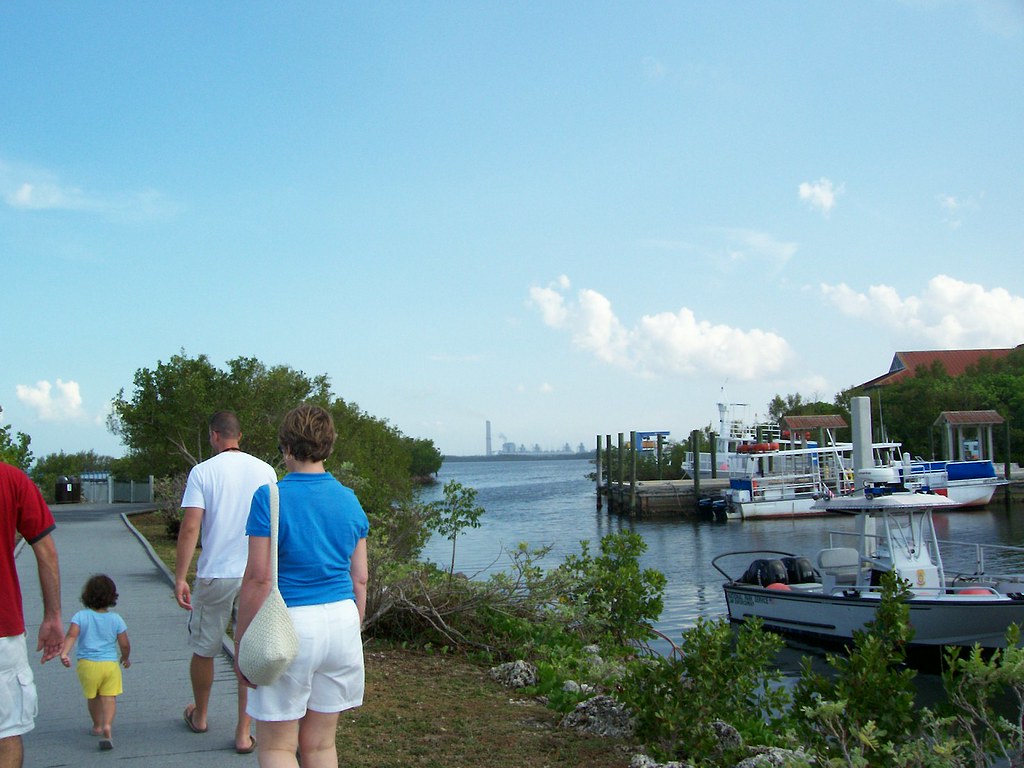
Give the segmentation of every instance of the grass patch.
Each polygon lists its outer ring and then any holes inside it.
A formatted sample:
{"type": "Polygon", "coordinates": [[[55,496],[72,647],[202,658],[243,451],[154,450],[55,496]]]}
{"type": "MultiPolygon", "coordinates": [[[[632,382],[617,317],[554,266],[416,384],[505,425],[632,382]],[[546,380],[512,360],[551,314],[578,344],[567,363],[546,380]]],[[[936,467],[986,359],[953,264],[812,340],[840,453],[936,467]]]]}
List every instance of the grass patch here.
{"type": "MultiPolygon", "coordinates": [[[[561,716],[534,699],[521,697],[489,680],[486,669],[460,657],[433,655],[370,641],[365,647],[366,689],[364,706],[341,714],[337,738],[339,761],[348,768],[518,768],[621,768],[629,762],[628,746],[617,740],[586,736],[557,726],[561,716]]],[[[131,521],[173,573],[176,555],[176,541],[167,533],[164,520],[157,512],[130,516],[131,521]]],[[[194,561],[189,574],[190,584],[194,577],[194,561]]]]}
{"type": "Polygon", "coordinates": [[[461,658],[431,655],[371,644],[366,645],[366,693],[364,706],[341,715],[337,745],[346,765],[356,768],[417,766],[423,768],[515,768],[525,766],[622,768],[630,759],[624,745],[615,740],[584,736],[557,726],[560,716],[533,699],[519,697],[489,680],[486,670],[461,658]]]}

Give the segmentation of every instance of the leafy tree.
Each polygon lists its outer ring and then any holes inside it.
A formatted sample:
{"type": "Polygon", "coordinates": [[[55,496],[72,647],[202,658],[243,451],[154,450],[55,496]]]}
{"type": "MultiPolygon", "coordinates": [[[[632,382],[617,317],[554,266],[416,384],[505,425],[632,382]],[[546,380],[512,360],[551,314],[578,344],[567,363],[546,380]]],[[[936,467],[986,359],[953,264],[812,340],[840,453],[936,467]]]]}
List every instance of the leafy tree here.
{"type": "Polygon", "coordinates": [[[986,357],[957,377],[950,376],[940,362],[917,368],[912,376],[890,385],[866,392],[851,389],[843,395],[870,394],[873,405],[873,422],[878,429],[883,426],[890,439],[897,440],[915,454],[937,458],[941,453],[941,440],[934,423],[941,412],[948,410],[996,410],[1006,419],[1012,455],[1006,456],[1006,432],[994,438],[995,461],[1020,461],[1024,447],[1024,346],[997,361],[986,357]]]}
{"type": "Polygon", "coordinates": [[[428,527],[436,531],[452,542],[452,556],[449,571],[449,577],[453,576],[456,550],[456,539],[461,532],[468,528],[478,528],[480,524],[479,519],[485,512],[484,508],[476,504],[477,489],[466,487],[454,480],[446,483],[443,490],[444,498],[428,505],[429,516],[427,520],[428,527]]]}
{"type": "Polygon", "coordinates": [[[581,554],[566,557],[561,569],[576,587],[563,597],[566,603],[583,609],[590,623],[588,627],[594,637],[611,639],[616,645],[626,645],[634,642],[645,643],[653,637],[653,623],[660,615],[663,608],[663,596],[666,579],[662,573],[653,569],[642,569],[638,559],[648,547],[641,535],[631,532],[605,535],[600,542],[600,554],[595,557],[590,552],[589,542],[581,541],[581,554]]]}
{"type": "Polygon", "coordinates": [[[413,477],[424,478],[434,475],[440,470],[443,462],[443,457],[434,444],[432,440],[424,439],[405,438],[404,441],[410,456],[410,473],[413,477]]]}
{"type": "Polygon", "coordinates": [[[141,467],[149,467],[149,473],[158,476],[171,476],[203,460],[208,451],[208,418],[214,411],[225,408],[226,375],[215,367],[204,354],[190,359],[183,350],[166,363],[159,361],[154,369],[142,368],[134,375],[134,393],[129,401],[121,389],[113,402],[108,427],[129,448],[130,456],[141,467]]]}
{"type": "Polygon", "coordinates": [[[272,464],[277,460],[278,429],[286,412],[301,402],[311,402],[326,408],[330,406],[331,397],[329,379],[325,374],[311,377],[286,365],[269,366],[252,357],[241,357],[228,361],[225,382],[224,404],[212,407],[206,415],[220,409],[233,410],[238,416],[242,426],[242,445],[245,450],[256,453],[272,464]]]}
{"type": "Polygon", "coordinates": [[[836,394],[832,404],[806,401],[800,394],[776,395],[768,405],[769,416],[776,420],[785,415],[840,413],[848,418],[852,396],[866,395],[871,397],[875,436],[901,442],[905,449],[916,455],[938,458],[942,452],[941,436],[935,422],[941,412],[949,410],[996,410],[1006,421],[1005,431],[996,434],[993,441],[996,461],[1024,461],[1024,344],[1001,359],[983,358],[959,376],[950,376],[940,361],[918,367],[912,376],[893,384],[867,390],[851,387],[836,394]]]}
{"type": "Polygon", "coordinates": [[[0,425],[0,461],[7,463],[27,471],[33,460],[33,456],[29,447],[31,439],[27,434],[19,431],[16,435],[16,441],[11,434],[11,427],[7,425],[0,425]]]}
{"type": "Polygon", "coordinates": [[[385,420],[371,416],[360,409],[357,405],[337,398],[329,406],[339,436],[332,455],[325,466],[338,477],[347,477],[371,519],[371,524],[375,524],[374,517],[390,515],[394,505],[410,498],[412,485],[409,471],[410,460],[402,433],[385,420]]]}
{"type": "Polygon", "coordinates": [[[159,476],[174,475],[209,457],[208,424],[210,415],[219,410],[234,410],[241,419],[244,449],[272,463],[278,461],[277,428],[286,411],[305,400],[326,405],[330,395],[327,376],[311,378],[286,366],[268,367],[253,358],[239,358],[229,361],[227,371],[216,368],[204,354],[191,359],[183,350],[166,362],[158,362],[154,369],[142,368],[134,376],[134,391],[129,399],[122,388],[115,399],[108,426],[129,448],[128,464],[137,467],[136,471],[159,476]]]}
{"type": "Polygon", "coordinates": [[[208,418],[215,411],[225,409],[237,412],[242,426],[242,448],[280,467],[277,439],[278,428],[286,412],[301,402],[315,402],[331,411],[339,435],[333,453],[326,463],[327,469],[356,490],[373,526],[379,530],[389,517],[411,500],[411,476],[416,448],[419,468],[440,468],[440,455],[429,441],[411,440],[388,422],[365,413],[358,406],[333,396],[327,375],[310,376],[283,365],[269,366],[254,358],[241,357],[228,361],[225,369],[216,368],[204,354],[192,358],[183,351],[150,369],[137,370],[131,395],[119,391],[108,426],[129,448],[128,456],[114,463],[115,472],[127,474],[152,474],[158,477],[176,477],[211,455],[208,439],[208,418]]]}
{"type": "Polygon", "coordinates": [[[789,394],[784,397],[777,395],[768,403],[768,414],[771,421],[779,422],[784,416],[805,415],[818,415],[837,414],[848,416],[850,407],[843,408],[839,403],[827,403],[820,401],[807,401],[798,393],[796,394],[789,394]]]}

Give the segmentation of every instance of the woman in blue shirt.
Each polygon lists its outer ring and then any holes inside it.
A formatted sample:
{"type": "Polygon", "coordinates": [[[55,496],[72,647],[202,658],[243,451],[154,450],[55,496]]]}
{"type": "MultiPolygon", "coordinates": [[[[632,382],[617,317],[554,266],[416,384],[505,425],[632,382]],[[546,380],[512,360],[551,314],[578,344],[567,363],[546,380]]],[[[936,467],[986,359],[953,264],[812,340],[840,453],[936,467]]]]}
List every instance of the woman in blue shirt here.
{"type": "MultiPolygon", "coordinates": [[[[302,768],[337,767],[335,735],[339,712],[362,705],[364,681],[361,629],[366,604],[368,520],[355,494],[324,470],[324,461],[332,452],[336,434],[331,413],[318,406],[303,404],[288,413],[279,431],[279,440],[288,474],[279,482],[278,585],[299,636],[299,651],[295,660],[273,685],[256,687],[248,698],[247,711],[255,721],[260,765],[297,765],[296,750],[301,756],[302,768]]],[[[236,646],[270,590],[269,486],[263,486],[254,495],[247,527],[249,554],[239,598],[236,646]]],[[[239,671],[240,681],[252,686],[239,671]]]]}

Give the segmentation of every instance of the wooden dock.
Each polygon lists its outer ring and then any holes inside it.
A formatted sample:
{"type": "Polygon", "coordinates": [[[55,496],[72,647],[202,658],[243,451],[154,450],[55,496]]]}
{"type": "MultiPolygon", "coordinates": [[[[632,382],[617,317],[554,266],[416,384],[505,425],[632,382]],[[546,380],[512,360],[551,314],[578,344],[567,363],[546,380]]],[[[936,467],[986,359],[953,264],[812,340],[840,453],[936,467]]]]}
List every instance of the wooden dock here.
{"type": "MultiPolygon", "coordinates": [[[[691,479],[677,480],[653,480],[606,484],[598,490],[598,507],[607,509],[609,513],[634,517],[675,517],[696,518],[705,514],[698,507],[698,494],[691,479]]],[[[719,496],[722,489],[728,487],[728,480],[703,478],[699,482],[699,496],[719,496]]]]}

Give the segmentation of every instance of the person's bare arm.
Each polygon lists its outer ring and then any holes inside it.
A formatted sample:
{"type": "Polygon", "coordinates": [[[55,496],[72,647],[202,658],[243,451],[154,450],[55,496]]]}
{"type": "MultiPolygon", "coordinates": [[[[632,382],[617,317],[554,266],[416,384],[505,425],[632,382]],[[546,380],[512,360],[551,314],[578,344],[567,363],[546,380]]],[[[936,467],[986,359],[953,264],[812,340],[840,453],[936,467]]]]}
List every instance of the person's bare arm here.
{"type": "Polygon", "coordinates": [[[239,680],[243,685],[253,686],[238,669],[237,662],[239,644],[253,618],[269,594],[271,585],[270,560],[270,537],[250,536],[247,562],[239,593],[235,635],[235,669],[239,680]]]}
{"type": "Polygon", "coordinates": [[[183,517],[179,530],[176,551],[175,586],[175,596],[178,603],[183,609],[192,610],[190,586],[187,581],[187,575],[199,540],[204,510],[196,507],[185,507],[183,511],[183,517]]]}
{"type": "Polygon", "coordinates": [[[69,655],[80,633],[80,629],[79,624],[71,623],[67,632],[60,654],[60,660],[65,667],[70,667],[70,659],[69,655]]]}
{"type": "Polygon", "coordinates": [[[36,558],[44,609],[43,619],[39,630],[37,650],[43,652],[42,663],[60,655],[65,635],[62,621],[59,564],[58,555],[52,535],[48,534],[31,545],[36,558]]]}
{"type": "Polygon", "coordinates": [[[123,667],[126,669],[130,667],[130,656],[131,648],[128,636],[127,631],[123,631],[117,635],[117,641],[120,653],[120,661],[123,667]]]}
{"type": "Polygon", "coordinates": [[[367,543],[365,537],[359,541],[350,561],[350,573],[355,594],[355,599],[361,623],[365,618],[368,575],[367,543]]]}

